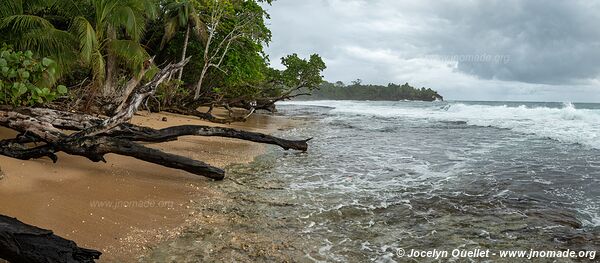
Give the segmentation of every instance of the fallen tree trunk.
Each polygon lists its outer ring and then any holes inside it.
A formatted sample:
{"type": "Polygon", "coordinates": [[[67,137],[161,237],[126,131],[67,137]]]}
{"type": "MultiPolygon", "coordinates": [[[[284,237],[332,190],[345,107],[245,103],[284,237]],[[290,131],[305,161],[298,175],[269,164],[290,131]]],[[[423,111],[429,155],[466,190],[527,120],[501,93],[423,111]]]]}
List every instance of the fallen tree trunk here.
{"type": "Polygon", "coordinates": [[[0,215],[0,258],[13,263],[49,263],[54,262],[77,263],[89,263],[93,262],[100,257],[102,253],[98,251],[79,247],[76,243],[53,234],[52,231],[39,228],[34,226],[28,225],[14,218],[0,215]]]}
{"type": "Polygon", "coordinates": [[[249,116],[244,116],[240,117],[232,116],[225,118],[219,118],[208,112],[201,112],[195,109],[188,109],[172,107],[163,110],[167,112],[178,114],[198,117],[198,118],[209,121],[214,123],[225,124],[230,124],[236,122],[245,122],[249,116]]]}
{"type": "Polygon", "coordinates": [[[307,142],[313,139],[299,140],[288,140],[260,133],[238,130],[229,128],[215,127],[199,125],[186,125],[170,127],[158,130],[150,128],[132,125],[128,125],[121,129],[111,132],[110,134],[119,138],[133,141],[156,142],[162,142],[174,140],[181,136],[191,135],[202,136],[213,136],[240,139],[259,143],[270,144],[279,146],[285,150],[293,149],[296,150],[305,151],[309,148],[307,142]]]}

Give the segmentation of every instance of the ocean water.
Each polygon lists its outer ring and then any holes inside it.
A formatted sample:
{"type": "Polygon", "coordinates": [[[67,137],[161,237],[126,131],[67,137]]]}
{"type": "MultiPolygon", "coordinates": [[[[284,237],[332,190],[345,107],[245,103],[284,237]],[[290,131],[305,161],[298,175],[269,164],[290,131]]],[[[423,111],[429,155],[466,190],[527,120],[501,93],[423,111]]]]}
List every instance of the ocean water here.
{"type": "MultiPolygon", "coordinates": [[[[600,104],[505,102],[378,102],[356,101],[293,101],[278,104],[279,114],[305,121],[307,124],[277,134],[284,137],[313,138],[308,153],[272,151],[251,165],[230,168],[230,179],[219,186],[238,203],[215,207],[201,207],[203,211],[221,209],[223,214],[244,218],[231,224],[226,230],[214,229],[209,233],[191,230],[186,238],[190,243],[174,249],[172,245],[157,249],[156,254],[174,260],[241,261],[352,262],[481,262],[475,259],[439,259],[423,258],[413,261],[397,255],[398,250],[418,250],[489,249],[493,252],[504,250],[553,250],[598,251],[600,247],[600,104]],[[230,233],[240,233],[261,240],[254,249],[268,252],[255,254],[229,244],[230,233]],[[211,250],[199,249],[198,244],[210,244],[211,250]],[[269,252],[269,242],[279,245],[269,252]]],[[[532,262],[571,262],[571,259],[537,258],[532,262]]],[[[521,260],[492,257],[487,262],[517,262],[521,260]]]]}

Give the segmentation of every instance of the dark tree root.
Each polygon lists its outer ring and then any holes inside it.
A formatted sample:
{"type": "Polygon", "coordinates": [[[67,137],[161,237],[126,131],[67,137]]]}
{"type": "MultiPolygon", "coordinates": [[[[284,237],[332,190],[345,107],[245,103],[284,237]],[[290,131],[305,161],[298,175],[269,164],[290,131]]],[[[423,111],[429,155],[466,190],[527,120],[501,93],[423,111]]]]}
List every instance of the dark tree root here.
{"type": "Polygon", "coordinates": [[[23,223],[15,218],[0,215],[0,258],[7,260],[13,263],[37,262],[44,263],[56,262],[75,263],[89,263],[93,262],[100,257],[102,253],[98,251],[79,247],[76,243],[53,234],[52,231],[43,229],[23,223]]]}

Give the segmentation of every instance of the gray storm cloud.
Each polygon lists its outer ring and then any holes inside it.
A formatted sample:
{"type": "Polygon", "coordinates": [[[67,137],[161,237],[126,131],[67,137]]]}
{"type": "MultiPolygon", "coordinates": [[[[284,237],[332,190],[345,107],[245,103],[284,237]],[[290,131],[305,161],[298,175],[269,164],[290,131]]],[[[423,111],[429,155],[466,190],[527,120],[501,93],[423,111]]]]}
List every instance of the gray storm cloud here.
{"type": "Polygon", "coordinates": [[[271,26],[274,36],[273,41],[267,51],[275,65],[283,55],[294,52],[303,55],[319,53],[329,65],[324,77],[330,81],[348,81],[358,78],[371,83],[408,82],[437,89],[454,99],[497,99],[579,101],[599,100],[600,47],[600,1],[552,1],[530,0],[480,1],[326,0],[278,0],[267,8],[272,17],[271,26]]]}

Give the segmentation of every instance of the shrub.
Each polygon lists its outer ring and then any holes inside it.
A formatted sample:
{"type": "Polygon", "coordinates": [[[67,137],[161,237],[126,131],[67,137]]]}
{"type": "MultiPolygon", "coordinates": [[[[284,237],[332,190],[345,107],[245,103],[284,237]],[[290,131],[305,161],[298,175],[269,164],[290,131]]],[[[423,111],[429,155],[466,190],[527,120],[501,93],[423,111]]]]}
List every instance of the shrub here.
{"type": "Polygon", "coordinates": [[[31,106],[48,103],[54,100],[60,95],[66,94],[68,90],[64,85],[59,85],[53,88],[56,76],[56,63],[52,60],[48,58],[36,59],[32,51],[15,51],[7,46],[3,46],[0,50],[0,105],[25,106],[31,106]]]}

